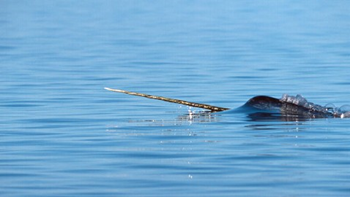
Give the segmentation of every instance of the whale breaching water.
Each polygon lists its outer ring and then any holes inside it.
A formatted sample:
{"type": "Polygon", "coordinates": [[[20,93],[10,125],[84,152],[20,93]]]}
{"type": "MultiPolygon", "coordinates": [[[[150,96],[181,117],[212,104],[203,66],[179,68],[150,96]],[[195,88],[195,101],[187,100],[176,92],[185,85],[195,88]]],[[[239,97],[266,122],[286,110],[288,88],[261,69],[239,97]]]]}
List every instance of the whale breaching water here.
{"type": "Polygon", "coordinates": [[[108,88],[104,88],[107,90],[137,96],[153,99],[195,107],[204,109],[208,112],[220,112],[225,111],[240,112],[247,113],[249,117],[253,118],[262,117],[272,117],[295,118],[299,119],[326,118],[350,118],[350,105],[345,105],[337,109],[333,104],[329,104],[325,106],[318,105],[308,101],[300,95],[295,96],[291,96],[284,94],[281,99],[279,99],[267,96],[256,96],[250,99],[242,106],[238,108],[233,109],[205,104],[192,102],[181,100],[146,94],[116,89],[108,88]]]}

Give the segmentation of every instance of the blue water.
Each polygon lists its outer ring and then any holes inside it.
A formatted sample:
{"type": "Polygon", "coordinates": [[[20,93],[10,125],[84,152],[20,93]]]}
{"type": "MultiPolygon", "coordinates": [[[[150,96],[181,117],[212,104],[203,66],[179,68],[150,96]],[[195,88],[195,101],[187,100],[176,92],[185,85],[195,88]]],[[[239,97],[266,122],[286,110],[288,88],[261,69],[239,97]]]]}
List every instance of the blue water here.
{"type": "Polygon", "coordinates": [[[195,111],[199,109],[106,91],[105,86],[232,108],[239,107],[254,95],[266,95],[280,98],[284,92],[292,95],[301,94],[310,101],[322,105],[332,103],[338,106],[349,104],[350,74],[350,2],[346,1],[194,1],[36,1],[0,1],[0,112],[0,196],[249,196],[350,196],[350,119],[317,119],[306,121],[252,121],[243,114],[219,113],[204,117],[188,117],[188,110],[195,111]]]}

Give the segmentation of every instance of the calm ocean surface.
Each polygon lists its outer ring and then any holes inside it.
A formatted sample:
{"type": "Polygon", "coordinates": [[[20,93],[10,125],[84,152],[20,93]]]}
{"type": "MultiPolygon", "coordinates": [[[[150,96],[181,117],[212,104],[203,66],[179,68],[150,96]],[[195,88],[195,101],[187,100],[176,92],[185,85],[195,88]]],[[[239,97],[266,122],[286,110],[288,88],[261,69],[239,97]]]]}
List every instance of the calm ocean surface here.
{"type": "Polygon", "coordinates": [[[239,107],[255,95],[266,95],[280,98],[284,92],[292,95],[301,94],[310,101],[322,105],[332,103],[338,106],[350,103],[350,1],[198,1],[138,1],[134,0],[116,1],[16,1],[0,0],[0,112],[0,196],[8,197],[27,196],[222,196],[350,196],[350,119],[318,119],[306,121],[253,121],[244,114],[216,113],[210,116],[190,118],[187,110],[202,111],[194,108],[106,91],[103,87],[108,87],[128,90],[232,108],[239,107]]]}

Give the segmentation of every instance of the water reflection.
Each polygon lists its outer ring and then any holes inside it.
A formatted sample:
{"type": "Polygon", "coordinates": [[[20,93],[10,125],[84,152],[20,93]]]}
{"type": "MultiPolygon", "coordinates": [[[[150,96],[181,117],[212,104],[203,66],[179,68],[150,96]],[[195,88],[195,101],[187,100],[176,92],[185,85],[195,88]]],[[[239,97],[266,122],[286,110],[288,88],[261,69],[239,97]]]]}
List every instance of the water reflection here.
{"type": "Polygon", "coordinates": [[[150,126],[158,126],[181,125],[188,125],[197,123],[217,123],[230,122],[235,121],[243,123],[245,122],[250,124],[255,122],[260,124],[261,123],[268,125],[282,124],[285,125],[299,125],[303,122],[313,121],[315,119],[308,116],[297,114],[287,114],[281,113],[255,112],[243,114],[239,113],[214,113],[203,111],[194,113],[192,112],[185,114],[178,115],[173,119],[170,117],[163,119],[141,119],[137,120],[133,119],[128,120],[124,120],[124,122],[132,123],[137,125],[150,126]]]}
{"type": "Polygon", "coordinates": [[[189,113],[185,114],[178,115],[174,118],[169,117],[164,119],[141,119],[137,120],[133,119],[119,122],[117,127],[108,129],[110,130],[114,130],[120,127],[126,128],[127,127],[141,126],[146,128],[159,127],[185,126],[189,126],[198,124],[209,123],[213,123],[213,125],[234,124],[240,125],[246,128],[254,130],[275,130],[298,131],[302,130],[301,126],[308,122],[316,120],[305,116],[295,115],[286,115],[279,113],[274,113],[258,112],[245,114],[237,113],[214,113],[203,111],[197,112],[195,113],[190,111],[189,113]]]}
{"type": "Polygon", "coordinates": [[[247,115],[247,117],[249,120],[250,121],[274,121],[291,122],[299,122],[312,120],[311,118],[303,116],[295,115],[282,115],[278,113],[272,113],[259,112],[255,113],[251,113],[247,115]]]}
{"type": "Polygon", "coordinates": [[[177,117],[177,120],[181,122],[199,123],[217,122],[219,122],[220,121],[219,116],[220,118],[220,114],[208,112],[204,111],[195,113],[190,111],[189,112],[188,114],[181,115],[177,117]]]}

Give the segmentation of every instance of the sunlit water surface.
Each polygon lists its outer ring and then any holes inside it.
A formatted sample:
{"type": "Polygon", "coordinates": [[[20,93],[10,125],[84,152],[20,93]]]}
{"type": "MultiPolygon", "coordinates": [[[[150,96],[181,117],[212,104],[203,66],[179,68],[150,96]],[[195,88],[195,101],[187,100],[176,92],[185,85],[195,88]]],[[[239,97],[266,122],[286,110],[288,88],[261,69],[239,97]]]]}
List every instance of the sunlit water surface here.
{"type": "Polygon", "coordinates": [[[254,120],[241,113],[221,113],[204,116],[188,116],[188,111],[201,111],[197,109],[105,91],[104,87],[118,88],[232,108],[239,107],[254,95],[267,95],[279,98],[285,93],[292,95],[301,94],[310,101],[322,105],[332,103],[337,106],[349,104],[350,42],[350,1],[264,1],[258,2],[230,1],[87,1],[0,1],[0,64],[1,68],[0,87],[0,196],[9,196],[350,196],[350,120],[333,118],[302,121],[254,120]]]}

